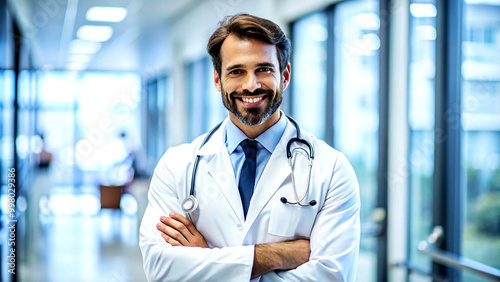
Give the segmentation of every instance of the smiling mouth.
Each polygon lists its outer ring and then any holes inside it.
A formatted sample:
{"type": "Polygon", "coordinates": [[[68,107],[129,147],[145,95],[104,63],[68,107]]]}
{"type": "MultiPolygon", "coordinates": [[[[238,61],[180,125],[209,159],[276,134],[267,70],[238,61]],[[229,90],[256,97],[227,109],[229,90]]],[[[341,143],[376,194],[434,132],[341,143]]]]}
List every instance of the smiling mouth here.
{"type": "Polygon", "coordinates": [[[265,97],[263,96],[259,97],[251,98],[246,97],[242,97],[240,98],[243,102],[250,103],[255,103],[260,101],[265,97]]]}

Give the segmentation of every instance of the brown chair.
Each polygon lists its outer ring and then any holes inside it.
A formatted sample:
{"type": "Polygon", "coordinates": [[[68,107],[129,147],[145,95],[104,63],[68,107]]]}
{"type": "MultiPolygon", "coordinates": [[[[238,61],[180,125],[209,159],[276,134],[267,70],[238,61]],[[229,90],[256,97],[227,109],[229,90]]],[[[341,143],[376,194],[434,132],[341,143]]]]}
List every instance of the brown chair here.
{"type": "Polygon", "coordinates": [[[119,186],[111,185],[99,185],[100,193],[100,197],[101,209],[120,209],[120,202],[121,198],[124,193],[124,190],[125,186],[123,185],[117,185],[119,186]]]}

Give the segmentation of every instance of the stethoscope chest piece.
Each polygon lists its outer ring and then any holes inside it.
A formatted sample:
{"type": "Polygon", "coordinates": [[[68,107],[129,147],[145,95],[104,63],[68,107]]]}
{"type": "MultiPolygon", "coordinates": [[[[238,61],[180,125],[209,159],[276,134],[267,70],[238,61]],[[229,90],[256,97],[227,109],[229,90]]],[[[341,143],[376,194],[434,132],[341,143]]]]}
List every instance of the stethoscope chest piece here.
{"type": "Polygon", "coordinates": [[[182,210],[186,213],[191,213],[197,209],[198,207],[198,202],[196,198],[192,195],[191,195],[182,201],[182,210]]]}

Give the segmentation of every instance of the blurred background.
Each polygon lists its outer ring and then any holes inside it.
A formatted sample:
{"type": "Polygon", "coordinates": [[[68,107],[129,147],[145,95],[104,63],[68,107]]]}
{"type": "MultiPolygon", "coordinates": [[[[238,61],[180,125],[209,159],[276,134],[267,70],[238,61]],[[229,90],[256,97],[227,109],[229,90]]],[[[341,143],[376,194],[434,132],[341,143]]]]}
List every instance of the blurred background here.
{"type": "Polygon", "coordinates": [[[225,15],[246,12],[274,20],[284,29],[292,42],[292,84],[286,91],[282,109],[296,119],[301,126],[344,153],[354,167],[360,183],[362,235],[357,281],[500,281],[500,0],[494,0],[312,0],[184,0],[0,0],[0,166],[1,194],[0,281],[145,281],[138,241],[138,230],[147,201],[149,181],[156,163],[168,147],[191,141],[228,116],[213,83],[212,65],[205,48],[208,38],[225,15]],[[12,257],[12,235],[15,239],[15,274],[10,273],[12,257]],[[16,220],[16,230],[8,228],[16,220]]]}

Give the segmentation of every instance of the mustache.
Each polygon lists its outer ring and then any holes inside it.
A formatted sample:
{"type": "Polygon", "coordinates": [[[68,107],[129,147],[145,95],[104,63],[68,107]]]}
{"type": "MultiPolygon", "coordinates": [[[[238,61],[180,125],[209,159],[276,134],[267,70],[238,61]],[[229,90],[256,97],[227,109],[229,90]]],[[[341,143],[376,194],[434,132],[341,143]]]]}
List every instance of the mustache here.
{"type": "Polygon", "coordinates": [[[273,95],[274,93],[274,91],[270,89],[259,89],[261,88],[257,89],[252,92],[246,90],[244,91],[234,91],[230,93],[230,96],[234,98],[249,97],[253,96],[266,95],[273,95]]]}

